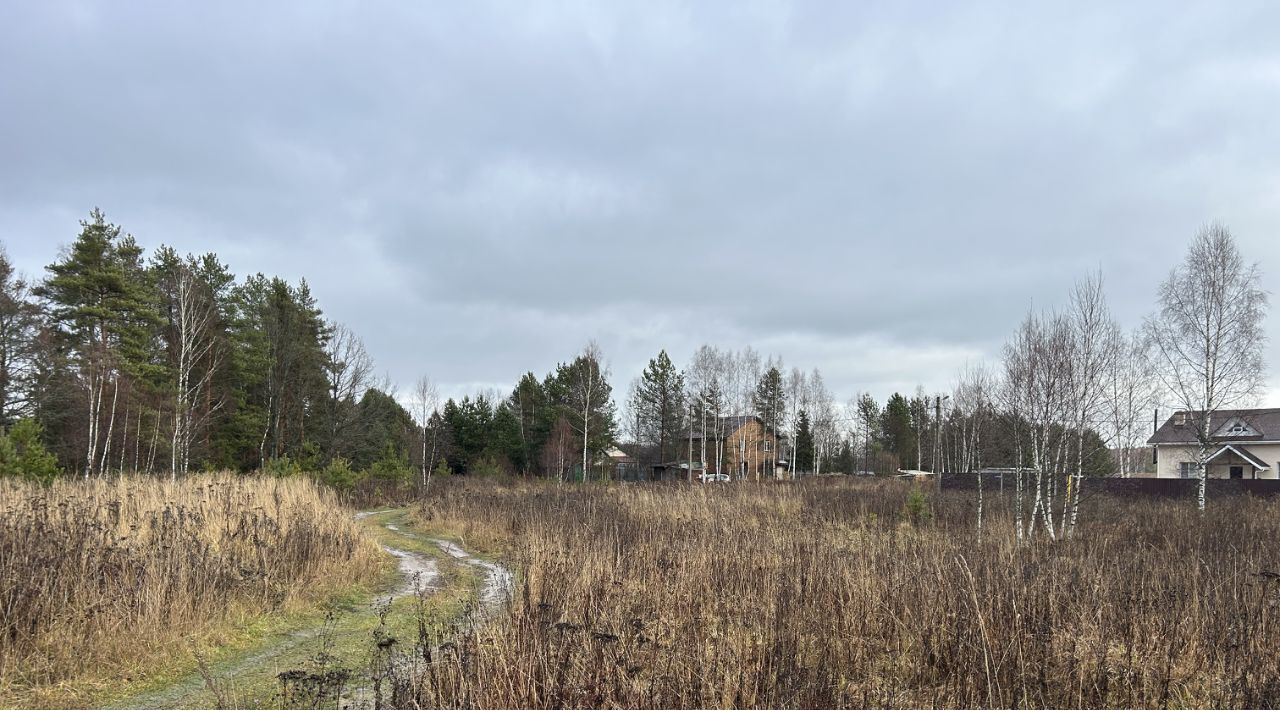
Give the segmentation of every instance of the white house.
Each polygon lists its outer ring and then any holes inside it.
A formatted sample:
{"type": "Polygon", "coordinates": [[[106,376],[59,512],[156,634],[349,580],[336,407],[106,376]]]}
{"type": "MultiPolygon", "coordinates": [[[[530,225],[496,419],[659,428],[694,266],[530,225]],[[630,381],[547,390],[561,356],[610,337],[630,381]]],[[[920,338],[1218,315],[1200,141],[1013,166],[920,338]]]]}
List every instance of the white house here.
{"type": "MultiPolygon", "coordinates": [[[[1280,468],[1280,409],[1224,410],[1213,414],[1210,423],[1212,446],[1207,468],[1207,478],[1278,479],[1280,468]]],[[[1195,424],[1200,413],[1179,411],[1174,413],[1147,441],[1154,447],[1156,460],[1156,476],[1162,478],[1197,478],[1196,460],[1199,449],[1195,424]]]]}

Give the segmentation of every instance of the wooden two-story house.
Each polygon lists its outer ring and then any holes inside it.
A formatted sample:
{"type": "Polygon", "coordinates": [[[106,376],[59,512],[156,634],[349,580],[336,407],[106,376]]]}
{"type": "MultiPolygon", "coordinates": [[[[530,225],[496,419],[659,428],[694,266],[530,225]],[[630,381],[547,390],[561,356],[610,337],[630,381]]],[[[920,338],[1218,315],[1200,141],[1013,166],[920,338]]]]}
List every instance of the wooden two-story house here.
{"type": "Polygon", "coordinates": [[[758,480],[784,477],[787,462],[782,452],[786,444],[786,437],[770,427],[758,416],[733,416],[710,419],[704,424],[700,421],[687,433],[682,442],[685,452],[691,452],[690,465],[694,479],[704,473],[723,473],[740,480],[758,480]]]}

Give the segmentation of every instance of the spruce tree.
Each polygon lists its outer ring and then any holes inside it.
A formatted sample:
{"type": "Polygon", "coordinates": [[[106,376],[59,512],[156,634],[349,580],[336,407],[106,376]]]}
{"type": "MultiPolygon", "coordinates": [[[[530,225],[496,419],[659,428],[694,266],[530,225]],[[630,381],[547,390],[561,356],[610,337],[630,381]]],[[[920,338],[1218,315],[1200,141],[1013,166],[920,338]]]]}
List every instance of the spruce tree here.
{"type": "Polygon", "coordinates": [[[795,427],[794,458],[794,470],[807,473],[814,471],[815,455],[815,441],[809,417],[805,410],[799,410],[795,427]]]}

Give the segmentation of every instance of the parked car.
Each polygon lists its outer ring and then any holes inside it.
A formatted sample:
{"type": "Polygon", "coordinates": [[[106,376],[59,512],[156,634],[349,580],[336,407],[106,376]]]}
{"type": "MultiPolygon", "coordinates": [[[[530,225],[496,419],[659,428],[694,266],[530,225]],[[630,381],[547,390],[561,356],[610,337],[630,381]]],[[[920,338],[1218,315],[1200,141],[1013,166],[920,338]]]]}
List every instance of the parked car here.
{"type": "Polygon", "coordinates": [[[731,480],[730,476],[728,474],[718,473],[704,473],[699,476],[699,478],[703,483],[712,482],[727,482],[731,480]]]}

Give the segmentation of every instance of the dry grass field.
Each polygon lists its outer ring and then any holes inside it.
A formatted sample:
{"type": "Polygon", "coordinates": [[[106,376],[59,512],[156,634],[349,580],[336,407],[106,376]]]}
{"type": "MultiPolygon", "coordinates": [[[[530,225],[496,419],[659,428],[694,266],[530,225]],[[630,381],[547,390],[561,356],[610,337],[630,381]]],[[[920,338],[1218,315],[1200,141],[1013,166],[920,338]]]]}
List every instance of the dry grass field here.
{"type": "Polygon", "coordinates": [[[205,476],[174,484],[147,478],[60,482],[49,488],[0,480],[0,706],[20,701],[30,704],[71,704],[92,694],[95,685],[125,682],[166,666],[175,658],[191,659],[191,640],[251,617],[305,605],[334,590],[378,575],[380,552],[373,540],[363,534],[330,492],[306,480],[205,476]]]}
{"type": "Polygon", "coordinates": [[[1203,521],[1186,501],[1088,500],[1076,540],[1017,545],[1006,504],[989,499],[984,536],[977,536],[972,498],[961,492],[910,497],[910,485],[892,481],[814,481],[799,485],[599,486],[486,485],[453,480],[417,510],[421,525],[456,532],[469,546],[498,552],[514,564],[520,579],[510,613],[441,646],[425,670],[398,680],[398,707],[574,708],[719,708],[962,707],[1195,708],[1272,707],[1280,703],[1280,506],[1250,499],[1215,500],[1203,521]]]}

